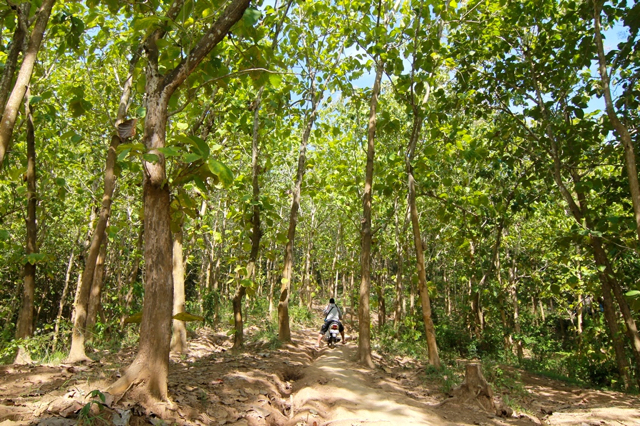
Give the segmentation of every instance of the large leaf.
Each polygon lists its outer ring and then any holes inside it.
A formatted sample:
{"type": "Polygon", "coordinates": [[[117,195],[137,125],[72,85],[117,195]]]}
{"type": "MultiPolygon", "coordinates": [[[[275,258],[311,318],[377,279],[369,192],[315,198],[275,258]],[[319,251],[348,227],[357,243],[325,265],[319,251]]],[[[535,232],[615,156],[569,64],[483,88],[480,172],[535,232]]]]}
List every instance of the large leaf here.
{"type": "Polygon", "coordinates": [[[232,184],[234,177],[232,172],[227,166],[220,162],[211,158],[210,157],[207,163],[210,171],[220,179],[224,186],[228,186],[232,184]]]}
{"type": "Polygon", "coordinates": [[[195,315],[187,312],[183,312],[175,315],[172,318],[176,320],[188,322],[197,321],[204,321],[204,317],[195,315]]]}
{"type": "Polygon", "coordinates": [[[126,318],[124,321],[125,324],[132,323],[140,323],[142,319],[142,312],[138,312],[126,318]]]}

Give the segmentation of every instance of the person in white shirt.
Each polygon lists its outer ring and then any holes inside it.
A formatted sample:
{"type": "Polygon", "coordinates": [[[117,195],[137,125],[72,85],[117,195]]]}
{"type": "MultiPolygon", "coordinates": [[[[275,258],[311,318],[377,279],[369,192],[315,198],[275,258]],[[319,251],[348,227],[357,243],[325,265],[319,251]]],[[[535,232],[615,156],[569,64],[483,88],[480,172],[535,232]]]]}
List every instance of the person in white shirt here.
{"type": "Polygon", "coordinates": [[[335,302],[334,298],[330,298],[329,303],[323,312],[325,316],[324,323],[320,331],[317,343],[317,347],[319,348],[322,339],[328,329],[330,324],[334,321],[337,321],[339,326],[339,331],[342,337],[342,343],[345,344],[344,327],[340,320],[342,319],[342,313],[340,309],[335,302]]]}

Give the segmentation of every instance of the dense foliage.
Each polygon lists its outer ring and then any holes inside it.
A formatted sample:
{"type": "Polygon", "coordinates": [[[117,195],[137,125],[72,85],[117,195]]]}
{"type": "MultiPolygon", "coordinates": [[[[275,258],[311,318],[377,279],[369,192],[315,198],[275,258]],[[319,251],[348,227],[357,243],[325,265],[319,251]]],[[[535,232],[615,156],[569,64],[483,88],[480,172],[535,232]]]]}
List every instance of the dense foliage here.
{"type": "MultiPolygon", "coordinates": [[[[276,309],[282,286],[283,260],[301,143],[309,125],[289,302],[294,321],[309,320],[308,308],[334,295],[355,320],[359,302],[362,205],[373,76],[381,63],[384,77],[378,102],[374,168],[371,261],[372,349],[428,358],[414,242],[407,193],[407,172],[412,170],[426,276],[438,347],[445,364],[459,357],[477,357],[512,363],[598,386],[632,388],[640,382],[640,362],[631,324],[640,318],[640,249],[634,195],[630,189],[628,148],[619,129],[627,130],[632,148],[638,151],[638,6],[626,1],[531,0],[527,1],[328,1],[254,2],[222,41],[205,57],[169,99],[166,145],[152,153],[143,142],[148,99],[146,38],[154,31],[162,31],[155,58],[161,75],[177,69],[227,2],[215,0],[55,2],[25,99],[33,112],[37,171],[37,251],[26,251],[28,191],[27,112],[21,107],[6,157],[0,165],[0,357],[11,363],[19,345],[41,358],[68,354],[74,301],[102,203],[106,160],[127,79],[133,79],[127,117],[138,132],[117,146],[116,183],[106,234],[101,287],[89,344],[135,341],[137,332],[130,316],[142,311],[145,290],[143,182],[147,165],[166,161],[166,184],[171,193],[171,232],[182,232],[186,312],[203,317],[204,324],[233,332],[231,301],[240,285],[246,289],[249,317],[263,328],[267,340],[274,341],[276,309]],[[36,266],[32,338],[16,335],[26,263],[36,266]],[[261,233],[255,274],[248,272],[255,232],[261,233]],[[253,140],[259,141],[257,163],[252,164],[253,140]],[[408,151],[418,121],[415,152],[408,151]],[[261,221],[257,230],[253,216],[257,205],[261,221]],[[166,18],[176,4],[181,5],[173,19],[166,18]],[[254,171],[260,190],[254,193],[254,171]],[[598,37],[606,37],[599,53],[598,37]]],[[[20,24],[17,6],[0,4],[0,56],[6,75],[15,31],[20,24]]],[[[35,17],[42,2],[34,0],[29,15],[35,17]]]]}

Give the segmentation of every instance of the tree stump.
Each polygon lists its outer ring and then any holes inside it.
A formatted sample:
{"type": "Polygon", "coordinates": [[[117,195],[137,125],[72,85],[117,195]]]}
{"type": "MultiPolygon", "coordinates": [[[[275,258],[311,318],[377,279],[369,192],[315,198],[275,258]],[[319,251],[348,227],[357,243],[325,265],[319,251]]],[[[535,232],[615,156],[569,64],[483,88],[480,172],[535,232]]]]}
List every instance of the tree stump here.
{"type": "Polygon", "coordinates": [[[453,392],[454,397],[456,397],[466,401],[473,399],[477,401],[481,408],[489,412],[494,413],[496,409],[493,398],[493,393],[491,388],[483,376],[481,371],[481,367],[480,363],[475,362],[471,362],[466,365],[465,379],[462,384],[456,389],[453,392]]]}

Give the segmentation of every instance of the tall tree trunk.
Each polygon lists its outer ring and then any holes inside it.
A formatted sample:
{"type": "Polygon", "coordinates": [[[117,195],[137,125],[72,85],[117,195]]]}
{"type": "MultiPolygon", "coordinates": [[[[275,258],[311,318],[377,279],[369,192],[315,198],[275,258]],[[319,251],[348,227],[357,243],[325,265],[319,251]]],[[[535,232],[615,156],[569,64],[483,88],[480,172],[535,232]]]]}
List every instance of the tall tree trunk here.
{"type": "MultiPolygon", "coordinates": [[[[251,281],[255,289],[256,265],[259,253],[260,242],[262,235],[260,216],[260,197],[259,178],[260,174],[259,151],[259,131],[260,117],[259,113],[261,105],[262,95],[264,87],[261,87],[257,95],[254,104],[254,117],[252,141],[252,227],[251,241],[252,243],[247,270],[246,279],[251,281]]],[[[246,292],[246,288],[244,284],[240,283],[237,288],[233,300],[233,307],[235,327],[234,342],[233,348],[238,349],[242,347],[244,343],[242,309],[242,299],[246,292]]]]}
{"type": "Polygon", "coordinates": [[[338,228],[336,234],[336,239],[334,253],[332,261],[331,270],[331,276],[336,278],[333,287],[332,293],[333,297],[337,297],[337,276],[338,278],[336,267],[337,262],[339,255],[339,245],[341,233],[341,227],[342,229],[341,223],[338,223],[338,228]]]}
{"type": "Polygon", "coordinates": [[[628,362],[625,353],[624,344],[620,334],[617,319],[618,315],[616,314],[611,294],[611,290],[607,282],[606,277],[603,277],[604,273],[600,272],[601,277],[600,278],[603,285],[603,301],[604,315],[609,329],[619,374],[623,381],[625,389],[630,389],[631,381],[628,362]]]}
{"type": "MultiPolygon", "coordinates": [[[[312,306],[312,302],[313,298],[312,296],[311,279],[310,275],[311,273],[311,252],[313,248],[314,233],[315,227],[315,209],[312,210],[311,225],[311,230],[307,244],[306,252],[305,257],[305,261],[303,281],[303,285],[306,293],[306,307],[310,310],[312,306]]],[[[301,297],[301,305],[302,303],[303,297],[301,297]]]]}
{"type": "Polygon", "coordinates": [[[623,147],[626,168],[635,221],[638,240],[640,241],[640,188],[633,142],[629,130],[620,120],[615,110],[610,87],[610,78],[607,70],[607,66],[601,31],[600,19],[602,3],[598,0],[593,0],[594,10],[594,23],[595,41],[598,55],[599,71],[601,78],[602,92],[604,96],[607,116],[619,137],[623,147]]]}
{"type": "MultiPolygon", "coordinates": [[[[99,217],[86,258],[85,266],[82,273],[81,284],[76,294],[74,308],[74,320],[70,352],[66,361],[70,363],[90,361],[85,352],[85,343],[87,339],[87,313],[89,309],[89,300],[101,246],[106,237],[105,232],[111,213],[112,199],[116,184],[115,168],[117,159],[117,148],[122,141],[116,131],[111,138],[111,143],[108,150],[105,169],[104,188],[99,217]]],[[[126,115],[130,97],[134,70],[139,58],[139,53],[135,52],[129,64],[129,75],[125,81],[120,100],[116,123],[116,126],[123,122],[126,115]]]]}
{"type": "Polygon", "coordinates": [[[398,329],[399,325],[402,320],[402,307],[404,295],[403,294],[403,278],[404,270],[403,272],[404,264],[403,251],[400,236],[400,231],[398,213],[398,200],[396,197],[394,209],[395,213],[394,217],[395,221],[395,239],[397,266],[395,288],[395,300],[394,323],[394,328],[398,329]]]}
{"type": "Polygon", "coordinates": [[[5,106],[0,123],[0,167],[2,166],[5,156],[8,151],[20,105],[27,91],[37,56],[55,0],[44,0],[37,13],[37,17],[26,48],[21,66],[16,79],[13,89],[5,106]]]}
{"type": "Polygon", "coordinates": [[[425,268],[423,246],[420,230],[418,212],[417,213],[415,182],[411,162],[413,158],[422,127],[422,118],[414,108],[414,120],[406,157],[406,170],[408,182],[408,201],[413,232],[416,257],[416,266],[418,274],[418,287],[420,295],[426,336],[429,355],[429,363],[438,368],[441,366],[436,340],[435,329],[432,319],[431,307],[425,268]]]}
{"type": "Polygon", "coordinates": [[[376,113],[382,76],[384,69],[384,63],[378,58],[376,66],[376,73],[370,101],[370,108],[367,137],[367,156],[365,174],[365,181],[363,197],[363,217],[361,221],[361,280],[359,292],[359,309],[358,313],[359,323],[358,354],[359,363],[371,368],[374,366],[371,355],[370,324],[371,258],[372,226],[372,209],[373,171],[375,152],[375,138],[377,119],[376,113]]]}
{"type": "MultiPolygon", "coordinates": [[[[145,293],[138,354],[121,378],[109,388],[109,392],[120,395],[134,383],[140,383],[143,396],[165,401],[168,397],[168,377],[171,316],[173,300],[172,256],[170,204],[170,191],[167,179],[165,157],[159,149],[165,148],[166,129],[169,101],[172,95],[202,61],[228,33],[233,25],[242,17],[249,4],[249,0],[233,0],[227,4],[216,20],[196,43],[188,55],[172,70],[162,74],[159,68],[157,41],[164,37],[164,27],[157,29],[150,34],[144,44],[147,55],[146,76],[146,112],[143,141],[148,152],[157,156],[158,162],[143,161],[144,178],[143,185],[143,199],[145,235],[145,293]]],[[[179,1],[172,4],[167,14],[169,18],[177,16],[183,4],[179,1]]]]}
{"type": "Polygon", "coordinates": [[[226,200],[222,212],[221,236],[221,240],[218,246],[217,258],[214,273],[212,276],[213,282],[212,288],[214,293],[214,315],[213,322],[214,326],[218,324],[219,320],[219,308],[222,295],[222,286],[220,285],[221,279],[221,270],[223,254],[226,241],[226,227],[227,205],[226,200]]]}
{"type": "MultiPolygon", "coordinates": [[[[35,132],[33,118],[28,99],[25,103],[25,114],[27,118],[27,169],[26,173],[27,185],[27,202],[26,233],[25,251],[27,256],[38,253],[37,242],[37,234],[36,211],[37,204],[36,181],[36,163],[35,132]]],[[[22,303],[19,313],[18,321],[16,327],[16,338],[21,339],[29,337],[33,335],[34,319],[34,303],[36,264],[35,259],[31,258],[24,264],[24,277],[22,303]]],[[[17,354],[15,362],[30,362],[29,353],[21,348],[17,354]]]]}
{"type": "MultiPolygon", "coordinates": [[[[173,280],[173,302],[172,315],[176,315],[185,312],[185,287],[184,282],[185,270],[183,252],[183,230],[184,224],[180,222],[178,231],[174,233],[172,254],[173,262],[172,274],[173,280]]],[[[175,353],[182,354],[187,352],[187,336],[186,325],[184,321],[172,319],[172,334],[170,346],[170,351],[175,353]]]]}
{"type": "Polygon", "coordinates": [[[290,342],[291,338],[288,309],[292,275],[293,275],[293,249],[297,223],[298,213],[300,203],[301,187],[306,168],[306,152],[309,139],[316,117],[317,107],[320,101],[322,94],[316,93],[315,71],[312,71],[309,76],[311,84],[310,94],[312,105],[307,118],[305,127],[300,146],[295,184],[293,190],[291,207],[289,217],[289,225],[287,237],[287,242],[284,253],[283,270],[281,285],[281,292],[278,307],[278,317],[279,339],[282,342],[290,342]]]}
{"type": "Polygon", "coordinates": [[[519,308],[519,303],[517,293],[517,271],[515,262],[515,258],[512,258],[510,267],[509,268],[509,279],[508,290],[511,300],[513,311],[513,319],[514,329],[516,336],[516,351],[519,362],[522,363],[524,357],[522,335],[519,308]]]}

